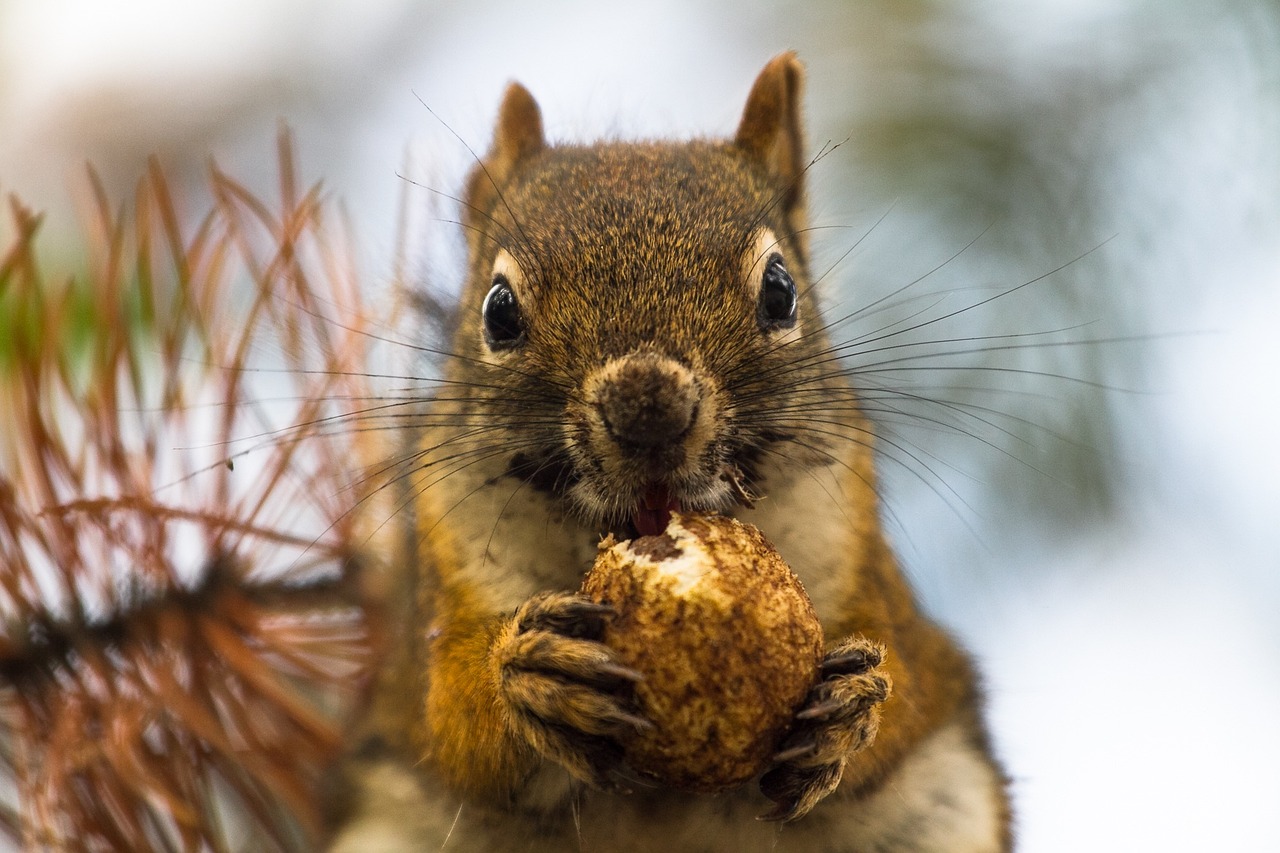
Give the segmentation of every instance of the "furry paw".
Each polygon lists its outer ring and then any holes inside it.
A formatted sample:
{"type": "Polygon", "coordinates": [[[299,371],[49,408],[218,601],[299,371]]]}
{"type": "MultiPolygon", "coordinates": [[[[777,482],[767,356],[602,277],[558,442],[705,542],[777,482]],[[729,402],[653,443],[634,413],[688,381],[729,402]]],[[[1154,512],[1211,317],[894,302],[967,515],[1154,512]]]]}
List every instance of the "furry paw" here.
{"type": "Polygon", "coordinates": [[[820,667],[820,680],[811,690],[774,759],[774,766],[760,778],[761,792],[777,805],[761,819],[789,822],[801,818],[838,786],[847,758],[874,741],[880,718],[880,707],[890,693],[891,681],[887,673],[879,669],[884,657],[884,648],[859,636],[844,641],[826,656],[820,667]]]}
{"type": "Polygon", "coordinates": [[[625,730],[650,726],[631,707],[632,687],[641,677],[639,673],[618,664],[612,651],[599,640],[611,609],[574,593],[541,593],[524,603],[496,640],[492,651],[512,729],[543,757],[564,766],[573,777],[601,789],[618,789],[607,773],[622,759],[617,737],[625,730]]]}

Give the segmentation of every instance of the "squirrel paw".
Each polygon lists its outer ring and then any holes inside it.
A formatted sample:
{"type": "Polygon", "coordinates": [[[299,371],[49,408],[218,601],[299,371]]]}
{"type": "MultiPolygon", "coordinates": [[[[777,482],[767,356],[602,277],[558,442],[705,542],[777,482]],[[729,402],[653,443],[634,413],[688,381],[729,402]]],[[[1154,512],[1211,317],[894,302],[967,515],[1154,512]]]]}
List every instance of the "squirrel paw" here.
{"type": "Polygon", "coordinates": [[[493,653],[511,726],[540,755],[565,767],[573,777],[603,790],[620,790],[607,774],[622,758],[617,738],[624,730],[649,727],[651,723],[635,714],[629,705],[633,684],[641,679],[640,674],[617,663],[613,652],[599,640],[612,609],[574,593],[552,592],[537,594],[522,605],[494,643],[493,653]]]}
{"type": "Polygon", "coordinates": [[[891,691],[891,681],[887,673],[879,669],[884,657],[884,648],[859,636],[845,641],[827,654],[820,667],[820,680],[810,691],[789,732],[774,757],[774,766],[760,778],[761,792],[776,804],[773,810],[760,817],[764,820],[790,822],[801,818],[839,785],[847,757],[874,741],[880,718],[880,707],[891,691]]]}

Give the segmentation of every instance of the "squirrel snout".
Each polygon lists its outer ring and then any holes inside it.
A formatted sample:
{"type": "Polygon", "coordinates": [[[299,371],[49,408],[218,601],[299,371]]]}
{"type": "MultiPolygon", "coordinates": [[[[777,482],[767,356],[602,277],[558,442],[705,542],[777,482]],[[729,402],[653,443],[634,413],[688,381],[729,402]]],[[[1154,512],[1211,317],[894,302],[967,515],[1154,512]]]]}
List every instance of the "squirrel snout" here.
{"type": "Polygon", "coordinates": [[[688,370],[678,363],[654,354],[640,354],[622,359],[606,367],[597,391],[595,402],[608,436],[625,449],[644,451],[666,446],[679,441],[689,432],[698,414],[701,394],[695,378],[688,370]]]}
{"type": "Polygon", "coordinates": [[[716,378],[654,350],[644,349],[611,359],[585,376],[580,393],[571,399],[566,422],[570,453],[580,480],[574,485],[576,498],[593,511],[634,513],[635,530],[655,532],[666,526],[660,515],[672,507],[708,505],[721,498],[724,489],[723,462],[717,450],[724,414],[716,378]]]}
{"type": "Polygon", "coordinates": [[[608,361],[586,384],[586,400],[593,411],[592,444],[605,467],[617,470],[617,466],[640,465],[652,478],[663,479],[698,455],[713,431],[714,401],[695,372],[675,360],[657,353],[644,351],[608,361]]]}

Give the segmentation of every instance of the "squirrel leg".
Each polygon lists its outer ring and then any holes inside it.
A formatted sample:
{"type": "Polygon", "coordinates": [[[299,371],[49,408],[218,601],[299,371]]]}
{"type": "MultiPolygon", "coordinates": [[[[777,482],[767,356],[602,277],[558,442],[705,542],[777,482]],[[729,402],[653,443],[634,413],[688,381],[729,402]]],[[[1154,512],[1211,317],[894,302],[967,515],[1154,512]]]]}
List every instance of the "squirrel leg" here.
{"type": "Polygon", "coordinates": [[[841,643],[828,653],[821,664],[819,681],[810,691],[791,729],[774,758],[775,765],[761,777],[760,786],[762,793],[777,805],[761,819],[788,822],[801,818],[838,786],[848,757],[872,743],[879,727],[881,704],[887,699],[891,689],[891,679],[880,667],[884,658],[884,647],[860,637],[853,637],[841,643]]]}
{"type": "Polygon", "coordinates": [[[603,790],[621,790],[607,774],[622,758],[617,738],[623,731],[651,725],[631,708],[632,689],[640,674],[617,663],[613,652],[599,640],[611,609],[574,593],[550,592],[536,595],[523,604],[495,639],[490,658],[497,668],[501,696],[506,708],[508,725],[516,737],[528,743],[542,757],[565,767],[574,778],[603,790]]]}

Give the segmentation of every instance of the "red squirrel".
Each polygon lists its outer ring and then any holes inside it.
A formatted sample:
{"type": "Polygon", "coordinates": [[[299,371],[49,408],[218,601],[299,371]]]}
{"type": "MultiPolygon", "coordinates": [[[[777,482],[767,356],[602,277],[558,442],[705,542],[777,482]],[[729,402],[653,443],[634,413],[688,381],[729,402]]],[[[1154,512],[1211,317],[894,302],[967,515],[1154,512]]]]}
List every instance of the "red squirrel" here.
{"type": "Polygon", "coordinates": [[[1005,778],[989,747],[973,667],[954,641],[920,610],[882,531],[871,425],[832,350],[811,278],[805,203],[806,157],[801,115],[802,65],[786,52],[770,61],[754,83],[732,140],[549,145],[538,105],[526,89],[512,83],[502,100],[491,149],[468,177],[462,202],[469,263],[452,357],[416,442],[421,466],[413,484],[417,542],[411,573],[390,608],[403,622],[367,728],[378,738],[351,762],[354,790],[333,850],[634,851],[1005,851],[1013,844],[1005,778]],[[732,792],[702,796],[635,784],[620,761],[619,734],[645,723],[627,697],[634,677],[599,638],[608,612],[577,593],[602,535],[652,532],[675,510],[722,513],[756,524],[805,584],[829,644],[817,681],[773,763],[754,783],[732,792]]]}

